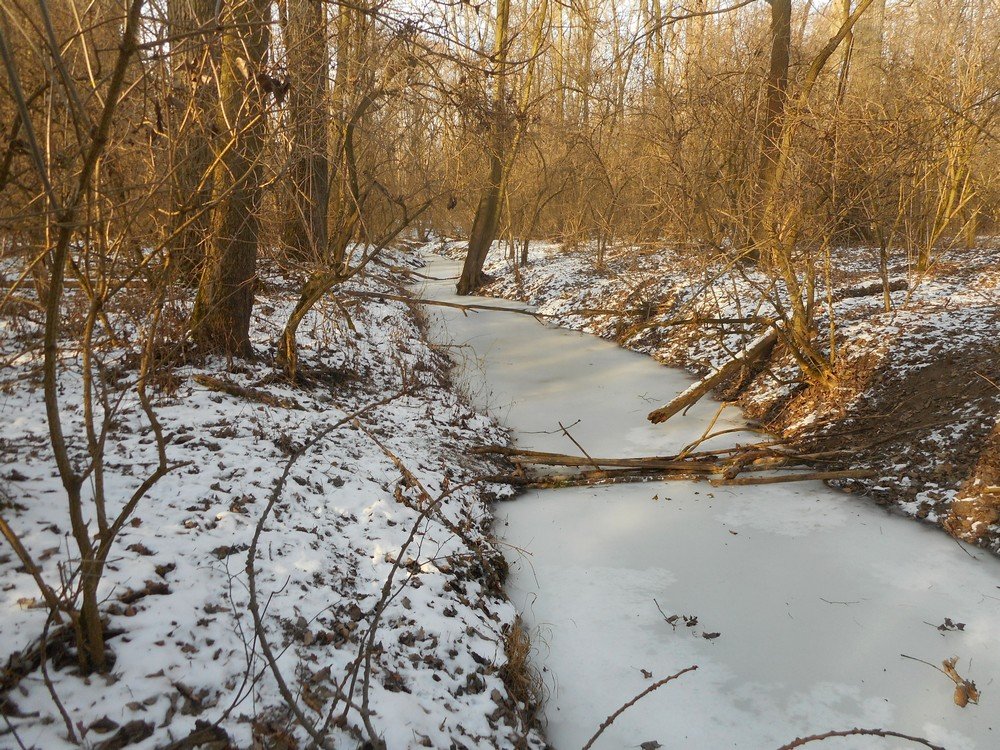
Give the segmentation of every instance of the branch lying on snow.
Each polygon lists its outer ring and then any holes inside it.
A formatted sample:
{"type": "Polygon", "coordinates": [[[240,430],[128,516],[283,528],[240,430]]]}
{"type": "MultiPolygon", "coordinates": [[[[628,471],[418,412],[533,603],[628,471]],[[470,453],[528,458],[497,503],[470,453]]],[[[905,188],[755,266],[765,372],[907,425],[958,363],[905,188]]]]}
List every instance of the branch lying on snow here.
{"type": "Polygon", "coordinates": [[[266,391],[258,389],[241,386],[231,381],[204,374],[195,374],[192,379],[201,385],[211,390],[222,392],[235,397],[255,401],[271,407],[299,410],[303,408],[294,398],[287,398],[276,396],[266,391]]]}
{"type": "Polygon", "coordinates": [[[821,734],[798,738],[787,744],[782,746],[776,750],[791,750],[812,742],[838,737],[858,736],[859,735],[884,737],[901,739],[920,744],[932,750],[947,750],[942,746],[936,745],[923,738],[904,734],[890,730],[853,728],[849,730],[832,731],[821,734]]]}
{"type": "Polygon", "coordinates": [[[280,497],[292,468],[297,460],[326,436],[372,409],[389,403],[410,392],[413,388],[408,385],[400,392],[367,405],[319,431],[303,445],[291,453],[282,473],[273,486],[268,502],[258,521],[247,556],[246,570],[248,579],[249,599],[248,607],[253,618],[256,635],[260,643],[262,652],[271,670],[283,699],[297,721],[307,732],[319,748],[326,747],[325,727],[319,731],[302,711],[279,669],[276,656],[267,638],[257,597],[255,565],[258,544],[265,523],[272,509],[280,497]]]}

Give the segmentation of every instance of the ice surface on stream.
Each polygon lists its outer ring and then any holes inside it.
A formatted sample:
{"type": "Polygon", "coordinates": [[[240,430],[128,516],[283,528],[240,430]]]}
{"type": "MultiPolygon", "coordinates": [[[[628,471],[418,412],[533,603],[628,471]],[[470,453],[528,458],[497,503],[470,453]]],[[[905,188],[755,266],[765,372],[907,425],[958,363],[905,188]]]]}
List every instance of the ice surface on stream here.
{"type": "MultiPolygon", "coordinates": [[[[537,660],[550,694],[545,711],[549,739],[558,750],[580,748],[609,714],[654,681],[695,663],[699,668],[641,700],[602,734],[596,748],[633,748],[653,739],[667,748],[774,748],[801,735],[854,727],[883,728],[925,737],[952,750],[1000,749],[1000,562],[981,551],[967,551],[941,532],[888,514],[867,502],[813,483],[717,488],[704,483],[670,482],[529,492],[497,508],[497,533],[508,543],[512,572],[507,590],[532,632],[537,660]],[[958,672],[976,681],[982,693],[980,704],[961,709],[952,702],[953,683],[929,666],[900,657],[901,652],[935,664],[959,655],[958,672]],[[697,626],[665,623],[663,613],[698,617],[697,626]],[[938,632],[945,617],[965,624],[964,632],[938,632]]],[[[469,392],[514,430],[519,446],[578,454],[557,428],[561,420],[592,456],[657,455],[670,454],[700,435],[718,406],[707,401],[659,426],[646,422],[645,413],[690,385],[685,374],[591,336],[545,327],[523,315],[432,308],[433,336],[455,348],[469,392]]],[[[824,741],[823,748],[915,748],[901,740],[860,737],[824,741]]],[[[455,301],[453,280],[427,282],[422,293],[429,298],[455,301]]],[[[458,263],[436,257],[425,272],[439,278],[457,276],[458,263]]],[[[734,409],[715,428],[742,426],[734,409]]],[[[749,436],[727,435],[729,443],[749,436]]]]}

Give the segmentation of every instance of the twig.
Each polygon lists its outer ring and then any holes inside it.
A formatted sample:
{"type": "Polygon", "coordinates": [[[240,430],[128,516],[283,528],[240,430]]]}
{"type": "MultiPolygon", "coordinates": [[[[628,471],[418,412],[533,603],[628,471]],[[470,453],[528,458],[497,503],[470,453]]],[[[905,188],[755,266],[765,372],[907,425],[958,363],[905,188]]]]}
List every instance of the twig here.
{"type": "Polygon", "coordinates": [[[692,665],[654,683],[641,692],[605,719],[596,732],[587,742],[581,750],[589,750],[604,731],[626,710],[650,693],[687,673],[698,669],[698,665],[692,665]]]}
{"type": "Polygon", "coordinates": [[[925,739],[889,730],[877,729],[865,729],[856,728],[848,730],[832,731],[795,739],[791,742],[778,748],[778,750],[791,750],[815,741],[821,741],[829,738],[861,735],[896,738],[910,741],[922,745],[933,750],[947,750],[942,746],[936,745],[925,739]]]}
{"type": "Polygon", "coordinates": [[[934,664],[921,659],[904,654],[900,654],[901,657],[916,661],[931,667],[935,669],[943,674],[947,674],[942,669],[934,664]]]}
{"type": "Polygon", "coordinates": [[[267,504],[257,524],[248,553],[246,569],[248,578],[249,597],[248,606],[253,618],[255,630],[261,646],[261,650],[271,670],[284,701],[297,720],[320,748],[326,747],[325,738],[313,725],[299,707],[296,700],[283,677],[277,664],[277,660],[267,639],[262,617],[257,601],[255,562],[257,548],[264,524],[274,505],[279,498],[292,468],[297,459],[312,445],[342,423],[326,428],[306,445],[293,452],[286,463],[283,472],[274,485],[267,504]]]}
{"type": "Polygon", "coordinates": [[[296,461],[308,450],[332,432],[354,420],[369,410],[388,403],[411,391],[408,386],[398,393],[367,405],[321,430],[299,449],[293,452],[286,463],[283,472],[274,485],[267,504],[258,521],[247,556],[246,568],[248,580],[249,598],[248,607],[253,618],[255,630],[261,646],[261,650],[271,670],[283,699],[298,721],[309,734],[319,747],[325,747],[325,732],[318,731],[301,710],[279,669],[275,655],[267,638],[257,598],[255,563],[258,544],[266,520],[281,494],[291,470],[296,461]]]}
{"type": "Polygon", "coordinates": [[[11,721],[6,712],[0,712],[4,719],[8,727],[10,732],[19,746],[20,750],[27,750],[27,749],[20,737],[15,726],[11,721]]]}
{"type": "Polygon", "coordinates": [[[556,316],[523,308],[511,308],[498,305],[478,304],[464,304],[435,300],[425,299],[379,292],[368,292],[346,289],[341,291],[341,295],[380,300],[387,300],[398,301],[415,304],[446,307],[460,310],[464,312],[491,311],[515,313],[529,316],[536,319],[557,317],[556,316]]]}
{"type": "Polygon", "coordinates": [[[560,420],[558,423],[561,431],[584,455],[587,458],[597,471],[601,471],[601,468],[577,440],[571,435],[566,427],[565,427],[560,420]]]}
{"type": "Polygon", "coordinates": [[[41,634],[40,647],[40,670],[42,674],[44,683],[53,701],[65,724],[69,740],[75,744],[81,744],[77,736],[68,712],[59,697],[54,684],[48,672],[46,665],[48,635],[54,612],[50,610],[41,634]]]}
{"type": "MultiPolygon", "coordinates": [[[[723,412],[730,404],[727,402],[722,402],[709,423],[699,438],[685,446],[678,455],[678,458],[684,458],[700,445],[710,438],[717,435],[710,434],[712,429],[723,412]]],[[[737,428],[738,432],[744,428],[737,428]]],[[[729,430],[723,431],[728,432],[729,430]]]]}

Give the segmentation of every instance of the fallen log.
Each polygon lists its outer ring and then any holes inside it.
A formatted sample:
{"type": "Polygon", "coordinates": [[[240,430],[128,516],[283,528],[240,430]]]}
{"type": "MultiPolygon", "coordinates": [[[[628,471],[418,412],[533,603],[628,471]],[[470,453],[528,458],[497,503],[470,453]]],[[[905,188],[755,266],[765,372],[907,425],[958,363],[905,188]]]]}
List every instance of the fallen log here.
{"type": "Polygon", "coordinates": [[[814,480],[827,481],[825,480],[867,478],[875,476],[879,473],[868,469],[852,470],[838,470],[798,473],[767,476],[743,477],[711,479],[710,483],[714,486],[741,485],[757,485],[814,480]]]}
{"type": "Polygon", "coordinates": [[[659,473],[655,472],[643,473],[623,473],[593,472],[577,474],[548,475],[536,477],[523,477],[515,475],[494,475],[481,477],[481,481],[509,485],[527,489],[554,489],[583,486],[598,486],[633,483],[642,483],[668,481],[703,481],[707,475],[676,472],[659,473]]]}
{"type": "Polygon", "coordinates": [[[703,469],[720,472],[742,464],[750,465],[803,463],[827,455],[818,453],[802,455],[778,450],[773,446],[781,445],[778,440],[674,455],[613,458],[596,458],[494,445],[470,448],[470,454],[502,455],[517,463],[550,466],[588,466],[616,468],[676,469],[691,470],[703,469]]]}
{"type": "Polygon", "coordinates": [[[805,468],[815,460],[843,454],[842,450],[800,455],[777,448],[778,442],[766,442],[683,455],[611,458],[597,458],[494,445],[472,448],[473,453],[506,456],[516,467],[515,474],[488,477],[483,480],[530,488],[551,488],[637,482],[680,480],[698,481],[708,478],[714,486],[737,485],[758,485],[797,481],[862,478],[876,476],[876,471],[865,469],[830,470],[747,477],[738,476],[797,467],[805,468]],[[527,472],[526,466],[579,468],[578,473],[561,473],[541,471],[527,472]]]}
{"type": "Polygon", "coordinates": [[[475,453],[488,453],[505,456],[518,463],[545,466],[645,469],[666,471],[675,470],[708,473],[713,473],[721,470],[717,462],[686,459],[678,459],[674,456],[658,457],[612,458],[595,458],[498,447],[493,447],[489,450],[475,449],[475,453]]]}
{"type": "Polygon", "coordinates": [[[764,355],[777,342],[778,330],[772,327],[768,332],[755,341],[746,349],[739,353],[717,370],[698,381],[668,403],[649,413],[647,419],[654,423],[661,423],[696,402],[718,385],[743,367],[751,365],[764,355]]]}
{"type": "Polygon", "coordinates": [[[821,481],[837,479],[864,478],[878,475],[874,470],[846,470],[794,473],[778,475],[711,479],[706,473],[674,471],[637,470],[618,470],[620,471],[584,472],[573,474],[557,474],[536,476],[502,475],[481,476],[481,481],[503,484],[529,489],[553,489],[582,486],[599,486],[616,484],[673,481],[702,481],[708,479],[712,486],[759,485],[814,480],[821,481]]]}
{"type": "Polygon", "coordinates": [[[303,408],[294,398],[277,396],[266,391],[242,386],[231,381],[204,374],[194,374],[192,379],[197,383],[211,390],[222,392],[232,396],[258,402],[271,407],[298,410],[303,408]]]}

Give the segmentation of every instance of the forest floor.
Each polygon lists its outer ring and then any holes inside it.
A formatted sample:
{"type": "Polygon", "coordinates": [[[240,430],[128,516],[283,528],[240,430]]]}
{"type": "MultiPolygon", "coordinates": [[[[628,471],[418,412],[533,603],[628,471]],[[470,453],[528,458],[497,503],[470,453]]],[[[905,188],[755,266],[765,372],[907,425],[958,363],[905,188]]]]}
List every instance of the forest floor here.
{"type": "MultiPolygon", "coordinates": [[[[889,268],[892,310],[886,313],[875,251],[853,248],[835,251],[827,285],[819,290],[818,299],[832,301],[835,332],[834,388],[828,390],[807,384],[792,355],[779,344],[762,364],[731,379],[716,391],[717,398],[738,403],[759,426],[804,451],[843,451],[821,468],[875,470],[875,478],[840,482],[845,490],[864,493],[878,503],[942,527],[960,538],[1000,553],[1000,248],[992,241],[973,250],[954,250],[938,257],[928,272],[918,277],[903,264],[889,268]]],[[[485,270],[493,279],[482,294],[525,301],[558,325],[595,334],[701,376],[721,366],[763,333],[761,325],[711,322],[678,325],[677,320],[729,319],[776,316],[766,276],[752,269],[704,260],[704,255],[670,249],[610,251],[603,268],[596,268],[592,246],[568,251],[557,245],[534,243],[527,267],[517,267],[497,248],[485,270]]],[[[817,321],[820,332],[831,328],[827,311],[817,321]]],[[[461,243],[447,243],[438,251],[459,253],[461,243]]],[[[829,354],[829,338],[820,343],[829,354]]]]}
{"type": "MultiPolygon", "coordinates": [[[[48,623],[36,584],[9,547],[0,548],[0,641],[4,666],[0,688],[0,747],[186,748],[211,740],[216,746],[294,748],[310,742],[280,694],[276,667],[308,723],[338,746],[485,748],[543,746],[518,661],[526,656],[522,633],[502,587],[507,568],[491,534],[491,501],[509,490],[472,481],[490,462],[467,457],[471,446],[509,439],[497,423],[473,411],[450,383],[448,357],[426,344],[420,312],[401,302],[372,300],[320,305],[299,329],[304,384],[292,388],[272,371],[274,343],[297,297],[297,286],[270,278],[256,308],[253,335],[259,362],[180,363],[161,372],[153,399],[173,470],[153,487],[121,531],[99,591],[114,663],[107,675],[81,675],[70,656],[66,630],[48,623]],[[270,663],[249,609],[248,555],[254,554],[256,598],[274,663],[270,663]]],[[[0,515],[22,539],[46,579],[58,589],[76,558],[62,488],[49,446],[41,384],[40,321],[31,312],[0,322],[0,423],[0,515]]],[[[137,346],[102,339],[95,344],[111,415],[103,480],[110,512],[115,512],[157,463],[154,436],[135,396],[137,346]]],[[[74,461],[83,466],[87,452],[82,410],[81,353],[68,338],[61,349],[60,400],[74,461]]],[[[401,295],[400,268],[381,266],[351,288],[401,295]]],[[[138,299],[134,309],[108,313],[125,329],[145,313],[138,299]]],[[[166,317],[183,322],[183,308],[166,317]]]]}

